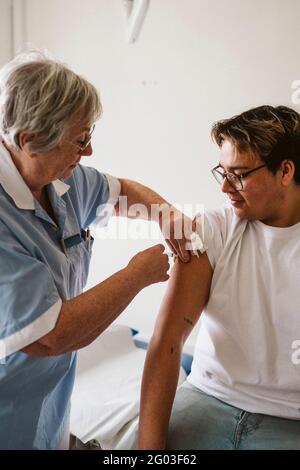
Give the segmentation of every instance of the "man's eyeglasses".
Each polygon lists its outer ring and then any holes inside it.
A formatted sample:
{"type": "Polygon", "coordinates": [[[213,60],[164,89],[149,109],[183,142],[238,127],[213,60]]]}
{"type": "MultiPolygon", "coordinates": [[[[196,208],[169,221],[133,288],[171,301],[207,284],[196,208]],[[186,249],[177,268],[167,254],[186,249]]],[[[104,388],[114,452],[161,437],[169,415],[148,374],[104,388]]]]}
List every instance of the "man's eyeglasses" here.
{"type": "Polygon", "coordinates": [[[84,152],[84,150],[88,147],[91,142],[93,133],[95,128],[95,125],[93,125],[90,132],[88,133],[86,139],[85,137],[84,141],[78,141],[77,143],[69,141],[68,142],[77,147],[79,152],[80,153],[84,152]]]}
{"type": "Polygon", "coordinates": [[[219,184],[223,184],[224,179],[225,177],[228,182],[234,189],[238,191],[243,190],[243,179],[252,173],[266,166],[266,164],[264,164],[246,172],[241,175],[238,175],[234,173],[222,171],[219,170],[219,168],[223,168],[219,165],[217,166],[211,170],[212,173],[216,180],[219,184]]]}

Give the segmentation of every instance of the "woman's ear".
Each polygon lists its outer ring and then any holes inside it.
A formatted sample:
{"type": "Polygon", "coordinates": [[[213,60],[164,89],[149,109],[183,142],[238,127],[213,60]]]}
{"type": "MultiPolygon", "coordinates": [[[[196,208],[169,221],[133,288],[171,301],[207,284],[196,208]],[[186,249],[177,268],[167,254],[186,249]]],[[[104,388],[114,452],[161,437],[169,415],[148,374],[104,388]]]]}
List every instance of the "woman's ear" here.
{"type": "Polygon", "coordinates": [[[33,156],[34,154],[35,153],[30,150],[30,143],[34,140],[35,134],[21,131],[19,135],[19,146],[21,150],[26,152],[28,156],[33,156]]]}
{"type": "Polygon", "coordinates": [[[281,169],[282,175],[282,183],[284,186],[288,186],[290,184],[294,177],[295,171],[295,166],[293,161],[291,160],[284,160],[281,164],[280,171],[281,169]]]}

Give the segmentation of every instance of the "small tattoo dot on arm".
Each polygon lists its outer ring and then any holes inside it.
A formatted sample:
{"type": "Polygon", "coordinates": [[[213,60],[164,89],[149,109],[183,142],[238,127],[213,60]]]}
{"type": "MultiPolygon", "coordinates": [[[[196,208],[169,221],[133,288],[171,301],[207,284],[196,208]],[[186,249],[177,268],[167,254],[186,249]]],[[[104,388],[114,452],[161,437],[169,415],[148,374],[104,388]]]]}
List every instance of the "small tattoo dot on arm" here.
{"type": "Polygon", "coordinates": [[[184,321],[193,326],[194,326],[194,324],[190,319],[185,317],[184,320],[184,321]]]}

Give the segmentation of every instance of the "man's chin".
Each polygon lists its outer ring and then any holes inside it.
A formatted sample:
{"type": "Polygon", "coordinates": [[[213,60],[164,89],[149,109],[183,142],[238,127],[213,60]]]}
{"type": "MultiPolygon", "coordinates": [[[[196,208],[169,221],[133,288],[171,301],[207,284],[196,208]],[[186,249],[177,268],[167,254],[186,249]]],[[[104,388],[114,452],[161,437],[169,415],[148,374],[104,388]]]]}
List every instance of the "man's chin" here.
{"type": "Polygon", "coordinates": [[[239,219],[243,220],[247,220],[251,221],[252,220],[256,220],[256,219],[253,215],[249,214],[246,210],[235,208],[234,209],[235,214],[239,219]]]}

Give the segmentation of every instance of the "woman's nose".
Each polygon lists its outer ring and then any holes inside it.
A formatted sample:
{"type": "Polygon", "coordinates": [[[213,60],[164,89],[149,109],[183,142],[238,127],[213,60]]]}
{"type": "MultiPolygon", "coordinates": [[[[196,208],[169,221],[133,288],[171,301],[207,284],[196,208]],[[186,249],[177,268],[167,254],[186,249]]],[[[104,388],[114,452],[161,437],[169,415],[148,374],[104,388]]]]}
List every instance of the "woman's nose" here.
{"type": "Polygon", "coordinates": [[[89,143],[89,144],[84,150],[82,153],[82,156],[91,156],[93,153],[93,148],[91,143],[89,143]]]}

